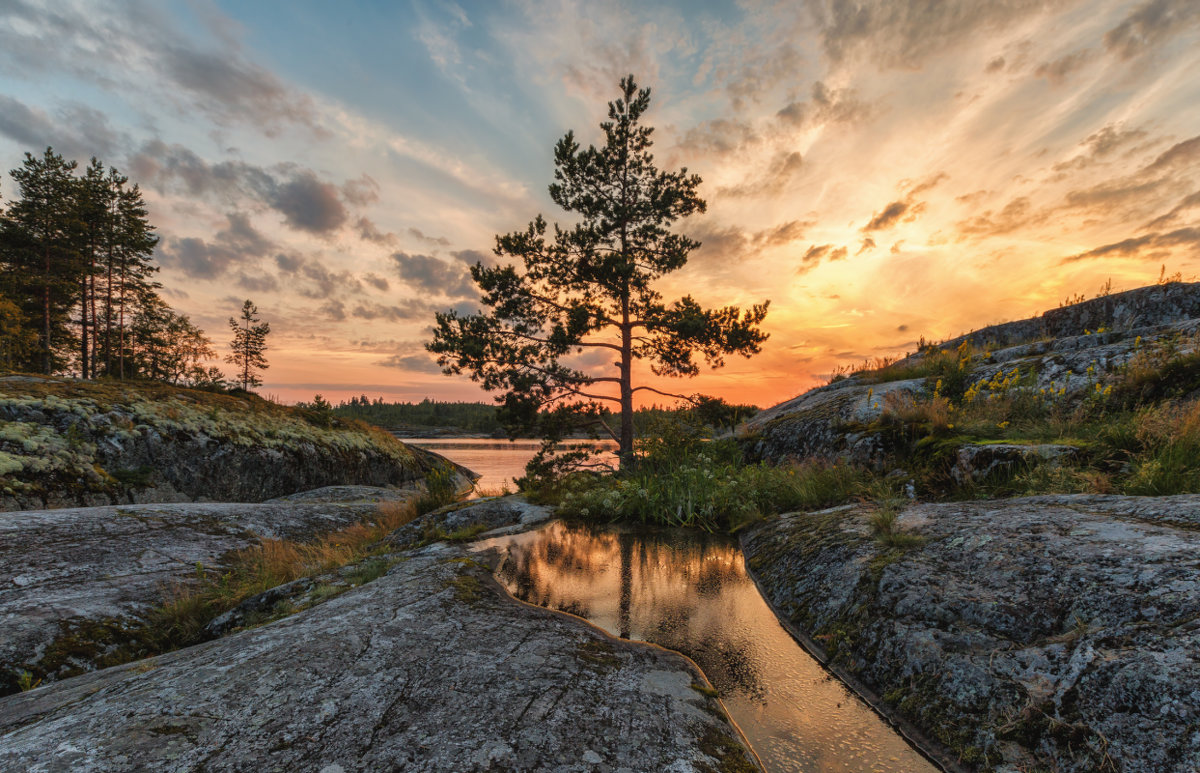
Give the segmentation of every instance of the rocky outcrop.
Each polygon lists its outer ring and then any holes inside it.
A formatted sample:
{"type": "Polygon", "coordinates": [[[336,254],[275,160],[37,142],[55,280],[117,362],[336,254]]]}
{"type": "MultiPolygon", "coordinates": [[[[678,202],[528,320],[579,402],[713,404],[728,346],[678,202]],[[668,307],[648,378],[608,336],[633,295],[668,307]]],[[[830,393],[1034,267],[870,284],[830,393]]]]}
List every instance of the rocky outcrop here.
{"type": "Polygon", "coordinates": [[[861,372],[807,392],[757,414],[738,431],[750,458],[776,462],[788,459],[817,458],[850,462],[880,468],[885,465],[888,449],[876,426],[886,407],[886,396],[893,391],[926,398],[933,394],[935,377],[910,378],[904,374],[918,372],[929,358],[956,351],[965,341],[974,347],[964,376],[967,383],[985,382],[1019,372],[1022,389],[1074,399],[1090,394],[1106,375],[1116,372],[1142,349],[1166,340],[1179,341],[1185,351],[1200,332],[1200,284],[1173,283],[1132,290],[1045,312],[1041,317],[987,327],[910,355],[887,368],[898,380],[881,371],[861,372]]]}
{"type": "Polygon", "coordinates": [[[1112,770],[1124,773],[1194,773],[1200,765],[1200,495],[1151,498],[1076,495],[985,502],[913,505],[901,513],[897,524],[925,541],[902,549],[871,537],[868,509],[853,506],[817,513],[785,515],[758,525],[742,536],[749,567],[783,618],[815,653],[896,719],[907,722],[973,769],[989,771],[1053,770],[1076,773],[1112,770]]]}
{"type": "Polygon", "coordinates": [[[151,611],[172,599],[179,587],[229,570],[232,554],[266,539],[307,540],[378,516],[379,500],[414,499],[420,492],[419,488],[336,491],[352,500],[339,502],[232,504],[203,503],[139,505],[14,512],[0,517],[0,646],[0,694],[13,691],[21,670],[49,679],[102,665],[114,647],[123,646],[151,611]]]}
{"type": "Polygon", "coordinates": [[[470,473],[429,452],[407,446],[383,430],[315,411],[276,405],[251,395],[236,397],[156,384],[78,381],[17,376],[0,378],[0,510],[186,501],[254,502],[335,484],[382,486],[403,485],[422,480],[436,467],[449,465],[460,484],[469,482],[470,473]]]}
{"type": "Polygon", "coordinates": [[[56,771],[193,770],[433,771],[558,770],[750,771],[756,769],[703,678],[688,660],[660,649],[612,639],[579,620],[514,602],[493,581],[489,571],[457,548],[439,545],[408,553],[384,576],[284,620],[138,663],[96,672],[0,700],[0,769],[56,771]]]}
{"type": "Polygon", "coordinates": [[[1074,446],[1059,444],[1030,444],[991,443],[987,444],[965,445],[958,449],[954,466],[950,474],[961,484],[984,481],[993,476],[1011,474],[1014,470],[1035,465],[1047,465],[1054,466],[1073,461],[1079,457],[1080,449],[1074,446]]]}

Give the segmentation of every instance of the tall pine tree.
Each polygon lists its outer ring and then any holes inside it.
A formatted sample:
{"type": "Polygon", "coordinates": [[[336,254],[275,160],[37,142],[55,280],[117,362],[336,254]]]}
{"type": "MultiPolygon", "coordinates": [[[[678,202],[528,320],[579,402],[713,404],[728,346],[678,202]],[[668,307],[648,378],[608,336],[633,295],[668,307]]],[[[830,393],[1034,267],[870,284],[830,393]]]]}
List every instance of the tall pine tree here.
{"type": "Polygon", "coordinates": [[[633,459],[633,399],[637,392],[668,394],[646,384],[634,384],[633,363],[646,360],[656,375],[691,376],[699,372],[698,355],[716,368],[727,354],[756,354],[767,335],[758,327],[768,311],[766,302],[743,312],[734,306],[706,310],[689,295],[667,304],[654,286],[657,279],[684,266],[698,242],[670,230],[675,221],[706,209],[698,194],[699,176],[658,170],[650,153],[652,128],[641,123],[651,98],[630,76],[620,82],[621,96],[609,105],[609,120],[601,124],[606,144],[582,148],[570,132],[555,145],[555,181],[548,190],[555,203],[577,217],[576,225],[547,232],[547,223],[540,215],[524,230],[496,237],[496,255],[516,260],[493,267],[477,264],[470,270],[489,311],[462,316],[453,311],[438,314],[430,349],[447,374],[467,373],[489,390],[501,391],[502,418],[511,433],[544,437],[543,460],[565,433],[584,427],[599,428],[617,442],[623,468],[633,459]],[[584,371],[572,357],[585,351],[612,354],[613,372],[584,371]],[[620,406],[620,426],[614,429],[604,422],[606,403],[620,406]]]}

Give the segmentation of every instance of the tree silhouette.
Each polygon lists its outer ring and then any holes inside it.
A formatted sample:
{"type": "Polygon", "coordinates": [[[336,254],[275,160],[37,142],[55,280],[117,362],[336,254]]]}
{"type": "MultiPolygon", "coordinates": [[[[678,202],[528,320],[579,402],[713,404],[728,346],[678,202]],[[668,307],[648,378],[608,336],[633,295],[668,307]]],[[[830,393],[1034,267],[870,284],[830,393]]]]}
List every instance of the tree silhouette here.
{"type": "Polygon", "coordinates": [[[239,319],[229,318],[229,324],[234,336],[230,346],[231,352],[226,358],[226,362],[233,364],[238,368],[235,379],[243,390],[262,385],[262,381],[257,372],[269,368],[264,354],[267,348],[266,337],[270,332],[270,325],[266,322],[259,324],[258,309],[248,298],[244,303],[239,319]]]}
{"type": "MultiPolygon", "coordinates": [[[[524,230],[496,237],[495,255],[518,260],[491,267],[478,263],[470,270],[488,310],[461,316],[454,311],[437,314],[433,340],[427,346],[447,374],[467,373],[489,391],[500,391],[501,417],[511,434],[546,438],[540,461],[549,460],[552,443],[581,428],[602,432],[618,442],[622,467],[633,459],[633,398],[640,391],[683,397],[633,382],[633,362],[646,359],[655,375],[692,376],[699,372],[698,355],[717,368],[727,354],[753,355],[767,336],[758,328],[767,311],[766,301],[743,312],[734,306],[707,310],[689,295],[666,305],[653,285],[661,276],[680,269],[700,243],[669,230],[676,221],[706,208],[697,191],[701,178],[682,169],[676,173],[658,170],[650,153],[652,128],[640,122],[650,103],[650,89],[638,89],[632,75],[620,81],[621,97],[608,105],[609,120],[601,124],[606,144],[583,149],[570,131],[555,145],[555,180],[548,190],[555,204],[577,217],[574,226],[555,226],[551,235],[541,214],[524,230]],[[587,371],[572,357],[586,352],[612,352],[615,370],[602,375],[587,371]],[[604,404],[619,404],[621,421],[615,430],[604,421],[604,404]]],[[[579,460],[569,455],[559,459],[564,467],[579,460]]]]}

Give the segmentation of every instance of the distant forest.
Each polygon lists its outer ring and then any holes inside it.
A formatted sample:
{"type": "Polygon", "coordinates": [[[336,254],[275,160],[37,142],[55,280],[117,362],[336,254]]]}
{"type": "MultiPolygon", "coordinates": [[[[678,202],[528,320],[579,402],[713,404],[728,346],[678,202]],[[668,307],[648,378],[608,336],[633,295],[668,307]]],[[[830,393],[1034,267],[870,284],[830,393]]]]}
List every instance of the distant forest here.
{"type": "MultiPolygon", "coordinates": [[[[477,402],[447,402],[425,399],[418,403],[400,402],[385,402],[379,397],[373,401],[363,395],[340,403],[332,407],[333,414],[343,417],[359,419],[387,428],[419,427],[457,429],[465,432],[502,436],[504,430],[497,417],[497,405],[477,402]]],[[[743,405],[730,405],[718,400],[702,401],[699,410],[670,408],[655,406],[634,411],[634,424],[639,435],[658,421],[688,413],[696,416],[703,424],[718,428],[731,427],[757,413],[759,409],[755,406],[743,405]]],[[[608,414],[609,423],[619,423],[619,414],[608,414]]]]}

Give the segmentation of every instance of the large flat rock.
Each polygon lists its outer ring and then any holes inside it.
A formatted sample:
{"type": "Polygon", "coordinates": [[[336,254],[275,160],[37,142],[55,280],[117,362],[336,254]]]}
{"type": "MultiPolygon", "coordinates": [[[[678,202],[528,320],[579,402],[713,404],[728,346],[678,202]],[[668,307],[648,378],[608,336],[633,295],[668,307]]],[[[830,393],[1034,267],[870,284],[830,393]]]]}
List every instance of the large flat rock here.
{"type": "Polygon", "coordinates": [[[742,538],[749,565],[770,599],[796,629],[847,678],[881,698],[886,709],[950,750],[951,755],[981,770],[1121,771],[1125,773],[1196,773],[1200,765],[1200,496],[1150,497],[1040,496],[1002,501],[913,505],[900,514],[900,526],[925,538],[925,544],[905,549],[889,548],[872,538],[866,507],[782,516],[755,527],[742,538]]]}
{"type": "Polygon", "coordinates": [[[378,515],[379,499],[416,497],[418,489],[359,489],[331,493],[355,499],[351,502],[226,504],[208,503],[134,505],[0,513],[0,693],[12,688],[18,669],[41,673],[48,660],[62,660],[54,645],[78,637],[68,660],[52,664],[57,673],[89,668],[91,659],[104,654],[105,644],[92,632],[73,638],[72,629],[92,622],[127,624],[167,600],[176,585],[195,580],[199,572],[223,572],[230,553],[258,544],[262,538],[306,540],[378,515]]]}
{"type": "Polygon", "coordinates": [[[582,621],[515,602],[494,583],[488,571],[457,549],[440,545],[409,554],[385,576],[290,618],[146,661],[88,674],[0,700],[0,769],[30,771],[379,771],[474,771],[479,770],[652,771],[754,770],[717,702],[691,687],[703,679],[686,659],[661,649],[611,639],[582,621]]]}

